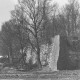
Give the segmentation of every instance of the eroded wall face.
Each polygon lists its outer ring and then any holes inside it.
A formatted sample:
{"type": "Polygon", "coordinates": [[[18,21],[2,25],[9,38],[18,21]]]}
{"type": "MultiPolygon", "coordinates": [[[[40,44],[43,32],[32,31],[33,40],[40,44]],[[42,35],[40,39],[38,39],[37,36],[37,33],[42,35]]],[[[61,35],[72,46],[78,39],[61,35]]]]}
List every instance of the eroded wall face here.
{"type": "Polygon", "coordinates": [[[53,38],[52,37],[52,42],[50,55],[49,63],[49,67],[51,70],[52,71],[57,71],[57,63],[59,55],[60,45],[59,47],[60,43],[60,37],[61,36],[57,35],[53,38]]]}

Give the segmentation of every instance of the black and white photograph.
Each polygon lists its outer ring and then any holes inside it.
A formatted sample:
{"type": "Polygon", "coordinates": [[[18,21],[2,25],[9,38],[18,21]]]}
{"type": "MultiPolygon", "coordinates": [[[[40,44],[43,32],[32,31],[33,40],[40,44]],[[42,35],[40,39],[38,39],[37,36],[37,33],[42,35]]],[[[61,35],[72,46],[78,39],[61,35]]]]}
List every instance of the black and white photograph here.
{"type": "Polygon", "coordinates": [[[80,80],[80,0],[0,0],[0,80],[80,80]]]}

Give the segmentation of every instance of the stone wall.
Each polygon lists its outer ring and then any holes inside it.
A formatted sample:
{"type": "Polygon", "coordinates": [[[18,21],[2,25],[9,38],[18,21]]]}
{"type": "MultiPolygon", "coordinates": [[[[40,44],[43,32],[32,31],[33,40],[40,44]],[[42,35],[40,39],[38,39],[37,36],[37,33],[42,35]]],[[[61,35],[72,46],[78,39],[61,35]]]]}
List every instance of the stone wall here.
{"type": "Polygon", "coordinates": [[[60,43],[60,39],[59,41],[60,37],[61,36],[57,35],[53,38],[52,37],[52,42],[50,55],[49,67],[50,67],[52,71],[57,71],[57,61],[58,61],[60,46],[59,48],[60,43]]]}

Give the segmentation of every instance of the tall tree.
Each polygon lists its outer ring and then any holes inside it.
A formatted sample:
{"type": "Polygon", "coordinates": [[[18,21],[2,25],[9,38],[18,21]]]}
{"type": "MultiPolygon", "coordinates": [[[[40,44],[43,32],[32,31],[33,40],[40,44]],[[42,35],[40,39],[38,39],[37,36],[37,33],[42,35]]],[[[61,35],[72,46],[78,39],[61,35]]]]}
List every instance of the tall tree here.
{"type": "Polygon", "coordinates": [[[24,29],[24,30],[28,32],[28,38],[29,42],[33,49],[35,49],[37,57],[37,63],[40,68],[41,66],[40,55],[40,51],[41,37],[41,32],[42,32],[44,28],[43,24],[45,21],[45,15],[46,17],[45,12],[47,12],[46,9],[46,7],[48,0],[42,0],[44,1],[38,0],[19,0],[19,4],[18,9],[19,7],[18,12],[19,14],[17,16],[14,14],[17,14],[15,9],[12,13],[12,14],[17,20],[19,24],[20,22],[20,25],[22,25],[24,29]]]}
{"type": "Polygon", "coordinates": [[[2,32],[1,30],[2,35],[1,33],[1,39],[3,43],[3,46],[4,44],[7,48],[8,50],[8,57],[11,64],[12,62],[12,43],[14,35],[14,33],[12,29],[12,24],[11,26],[10,22],[5,22],[2,26],[2,32]]]}
{"type": "Polygon", "coordinates": [[[66,28],[67,36],[71,36],[74,35],[78,26],[79,14],[79,5],[77,0],[69,0],[68,2],[70,3],[66,5],[63,12],[64,16],[64,19],[66,20],[66,24],[65,22],[66,25],[66,28]]]}

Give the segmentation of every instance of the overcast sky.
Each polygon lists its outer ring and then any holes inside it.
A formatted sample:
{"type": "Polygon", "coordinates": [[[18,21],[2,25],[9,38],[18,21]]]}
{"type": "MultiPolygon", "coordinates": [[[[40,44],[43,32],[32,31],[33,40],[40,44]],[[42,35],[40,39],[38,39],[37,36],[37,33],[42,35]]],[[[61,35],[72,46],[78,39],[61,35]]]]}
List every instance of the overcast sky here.
{"type": "MultiPolygon", "coordinates": [[[[10,11],[14,9],[14,5],[17,4],[17,0],[0,0],[0,25],[1,27],[2,23],[8,20],[9,20],[11,15],[10,16],[10,11]]],[[[67,1],[68,0],[54,0],[58,2],[60,6],[64,5],[67,1]]]]}
{"type": "Polygon", "coordinates": [[[10,11],[14,9],[14,5],[16,4],[17,0],[0,0],[0,25],[1,27],[2,23],[10,19],[10,11]]]}

